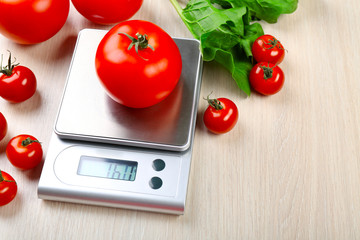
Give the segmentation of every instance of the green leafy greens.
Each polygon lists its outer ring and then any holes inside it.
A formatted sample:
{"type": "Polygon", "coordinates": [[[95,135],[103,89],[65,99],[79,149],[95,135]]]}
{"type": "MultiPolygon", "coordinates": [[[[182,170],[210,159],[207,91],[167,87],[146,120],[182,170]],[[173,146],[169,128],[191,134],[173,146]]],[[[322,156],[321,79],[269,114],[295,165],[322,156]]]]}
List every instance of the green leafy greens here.
{"type": "Polygon", "coordinates": [[[286,13],[290,13],[296,10],[298,0],[190,0],[184,9],[181,8],[177,0],[170,0],[185,24],[194,37],[200,41],[202,55],[204,61],[210,61],[214,60],[221,64],[229,71],[239,87],[249,96],[251,92],[248,77],[250,71],[252,67],[252,56],[251,47],[256,38],[264,34],[262,27],[258,22],[252,23],[250,21],[261,19],[271,23],[275,23],[280,15],[286,13]]]}

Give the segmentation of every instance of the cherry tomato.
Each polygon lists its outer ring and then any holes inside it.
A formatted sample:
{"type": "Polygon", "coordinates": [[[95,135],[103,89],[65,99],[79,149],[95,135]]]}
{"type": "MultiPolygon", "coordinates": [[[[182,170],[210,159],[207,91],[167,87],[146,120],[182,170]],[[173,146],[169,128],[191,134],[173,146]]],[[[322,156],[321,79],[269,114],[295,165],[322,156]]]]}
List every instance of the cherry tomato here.
{"type": "Polygon", "coordinates": [[[284,83],[285,77],[284,79],[284,74],[280,67],[274,64],[270,63],[260,62],[254,66],[250,72],[249,78],[250,84],[254,90],[264,95],[271,95],[276,93],[280,91],[284,83]]]}
{"type": "Polygon", "coordinates": [[[7,130],[8,129],[7,122],[3,114],[0,111],[0,141],[6,136],[7,130]]]}
{"type": "Polygon", "coordinates": [[[30,135],[21,134],[11,139],[7,145],[6,149],[6,153],[7,157],[12,164],[16,167],[20,169],[25,170],[33,168],[39,164],[42,161],[43,153],[42,147],[39,141],[34,137],[30,135]]]}
{"type": "Polygon", "coordinates": [[[30,69],[24,66],[20,66],[19,64],[15,64],[11,63],[11,54],[10,52],[8,63],[9,64],[5,67],[0,66],[0,96],[8,101],[16,103],[25,101],[26,100],[33,96],[36,91],[37,84],[35,75],[30,69]]]}
{"type": "Polygon", "coordinates": [[[15,42],[22,44],[33,44],[42,42],[52,37],[62,28],[66,21],[68,16],[70,5],[70,0],[0,0],[0,7],[1,11],[0,18],[0,33],[15,42]]]}
{"type": "Polygon", "coordinates": [[[254,59],[258,62],[267,62],[275,64],[279,64],[283,61],[285,54],[285,50],[283,46],[280,42],[280,41],[271,35],[263,35],[258,38],[255,41],[252,47],[252,51],[254,59]]]}
{"type": "Polygon", "coordinates": [[[209,95],[206,100],[207,100],[209,104],[208,108],[204,112],[203,120],[206,127],[212,132],[216,134],[222,134],[228,132],[234,128],[237,122],[238,118],[238,110],[235,103],[227,98],[209,99],[209,95]]]}
{"type": "Polygon", "coordinates": [[[101,41],[97,49],[95,63],[96,71],[100,81],[111,98],[119,103],[129,107],[138,108],[142,108],[151,106],[163,100],[170,94],[177,84],[181,74],[182,66],[182,62],[180,52],[175,42],[166,32],[156,25],[150,22],[138,20],[133,20],[120,23],[112,28],[104,37],[101,41]]]}
{"type": "Polygon", "coordinates": [[[74,6],[80,14],[89,20],[96,23],[101,24],[114,24],[128,19],[132,17],[140,8],[144,0],[82,0],[71,0],[74,6]]]}
{"type": "Polygon", "coordinates": [[[12,176],[5,172],[0,170],[0,206],[3,206],[11,202],[15,197],[17,193],[17,185],[15,181],[12,176]]]}

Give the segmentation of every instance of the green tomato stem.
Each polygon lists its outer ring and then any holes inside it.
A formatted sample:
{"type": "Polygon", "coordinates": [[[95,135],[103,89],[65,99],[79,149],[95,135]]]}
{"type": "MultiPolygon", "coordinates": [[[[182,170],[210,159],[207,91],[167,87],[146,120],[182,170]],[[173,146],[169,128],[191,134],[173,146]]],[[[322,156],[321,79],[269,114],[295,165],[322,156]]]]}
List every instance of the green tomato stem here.
{"type": "Polygon", "coordinates": [[[14,68],[19,65],[19,63],[15,64],[14,63],[16,62],[16,58],[14,58],[14,62],[12,64],[11,59],[11,53],[8,49],[9,54],[8,63],[8,65],[4,67],[2,65],[3,59],[3,55],[1,55],[0,72],[1,73],[6,75],[7,76],[11,76],[12,73],[14,68]]]}
{"type": "Polygon", "coordinates": [[[176,1],[178,0],[170,0],[170,1],[179,15],[181,15],[182,11],[182,9],[178,2],[176,1]]]}
{"type": "Polygon", "coordinates": [[[5,180],[2,174],[2,172],[0,169],[0,183],[4,181],[5,182],[14,182],[16,181],[9,180],[5,180]]]}
{"type": "Polygon", "coordinates": [[[208,97],[203,99],[206,100],[210,106],[217,110],[219,110],[223,109],[223,106],[219,100],[215,98],[216,99],[210,99],[210,94],[211,96],[212,92],[207,96],[208,97]]]}
{"type": "Polygon", "coordinates": [[[275,65],[275,66],[271,68],[271,66],[270,68],[268,63],[268,66],[261,66],[259,67],[263,70],[264,74],[263,78],[266,80],[272,78],[273,76],[273,68],[274,68],[278,65],[275,65]]]}
{"type": "Polygon", "coordinates": [[[22,141],[21,145],[24,147],[26,147],[31,144],[35,142],[39,143],[39,141],[38,140],[34,140],[29,137],[27,138],[26,139],[22,141]]]}
{"type": "Polygon", "coordinates": [[[126,33],[120,32],[119,35],[122,34],[129,38],[132,41],[128,48],[128,50],[132,50],[131,49],[134,45],[135,49],[135,50],[138,56],[147,61],[149,59],[146,59],[140,56],[138,51],[140,48],[140,50],[148,48],[152,49],[154,52],[155,50],[148,42],[147,35],[145,34],[143,35],[139,33],[136,33],[136,37],[138,38],[135,38],[126,33]]]}

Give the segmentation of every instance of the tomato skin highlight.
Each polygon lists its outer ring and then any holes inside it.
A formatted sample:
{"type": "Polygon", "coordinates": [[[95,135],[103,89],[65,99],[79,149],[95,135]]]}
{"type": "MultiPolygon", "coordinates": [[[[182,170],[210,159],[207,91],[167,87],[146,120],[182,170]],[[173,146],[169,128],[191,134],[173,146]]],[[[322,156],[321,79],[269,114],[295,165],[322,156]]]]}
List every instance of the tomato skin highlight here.
{"type": "Polygon", "coordinates": [[[6,150],[6,154],[8,159],[12,165],[22,170],[26,170],[31,169],[35,167],[42,161],[43,153],[42,147],[36,138],[30,135],[23,134],[15,137],[11,139],[7,145],[6,150]],[[23,141],[29,139],[33,141],[26,146],[22,145],[23,141]]]}
{"type": "Polygon", "coordinates": [[[17,193],[17,186],[16,182],[12,176],[5,172],[0,170],[0,206],[3,206],[9,204],[15,197],[17,193]]]}
{"type": "Polygon", "coordinates": [[[0,0],[0,7],[1,11],[0,18],[0,33],[9,39],[17,43],[24,44],[34,44],[46,41],[56,34],[61,29],[65,23],[69,14],[70,4],[70,0],[0,0]]]}
{"type": "Polygon", "coordinates": [[[95,23],[107,25],[114,24],[124,21],[132,17],[140,8],[142,6],[143,0],[101,0],[103,1],[97,0],[71,0],[74,6],[79,13],[86,18],[91,21],[95,23]]]}
{"type": "Polygon", "coordinates": [[[252,49],[253,56],[257,63],[258,62],[267,62],[275,64],[280,64],[283,60],[285,56],[285,50],[281,42],[271,35],[263,35],[259,37],[258,37],[253,44],[252,49]]]}
{"type": "Polygon", "coordinates": [[[226,98],[218,98],[217,100],[220,102],[223,107],[222,109],[218,110],[212,106],[210,104],[207,108],[204,113],[203,117],[203,121],[208,130],[215,134],[221,134],[226,133],[233,129],[235,126],[238,120],[238,110],[236,104],[232,101],[226,98]]]}
{"type": "Polygon", "coordinates": [[[120,23],[112,28],[104,37],[101,41],[96,52],[95,66],[98,77],[101,83],[110,97],[117,102],[128,107],[137,108],[143,108],[155,105],[166,98],[173,90],[179,81],[182,69],[182,62],[180,52],[175,42],[166,32],[156,25],[150,22],[138,20],[132,20],[120,23]],[[127,50],[132,41],[125,33],[134,38],[138,33],[147,35],[148,42],[154,49],[153,51],[150,47],[143,49],[139,49],[137,54],[134,46],[129,50],[127,50]]]}
{"type": "Polygon", "coordinates": [[[28,68],[24,66],[16,66],[13,70],[10,76],[3,74],[0,77],[0,96],[6,100],[11,102],[16,103],[22,102],[32,97],[36,91],[37,85],[36,77],[32,71],[28,68]]]}
{"type": "Polygon", "coordinates": [[[6,136],[8,127],[7,122],[3,114],[0,111],[0,141],[6,136]]]}
{"type": "Polygon", "coordinates": [[[260,62],[254,66],[250,72],[249,78],[250,84],[253,89],[259,93],[263,95],[272,95],[278,92],[282,89],[285,79],[284,74],[280,67],[274,64],[270,63],[260,62]],[[264,74],[264,67],[266,67],[271,68],[273,72],[271,77],[267,79],[265,79],[264,74]]]}

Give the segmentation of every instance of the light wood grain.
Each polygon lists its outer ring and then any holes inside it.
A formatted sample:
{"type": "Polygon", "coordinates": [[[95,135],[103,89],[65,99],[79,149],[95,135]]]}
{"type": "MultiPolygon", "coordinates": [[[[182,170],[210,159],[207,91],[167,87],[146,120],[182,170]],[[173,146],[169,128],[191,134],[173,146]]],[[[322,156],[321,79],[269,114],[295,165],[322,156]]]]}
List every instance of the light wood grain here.
{"type": "MultiPolygon", "coordinates": [[[[283,43],[288,51],[285,60],[281,65],[286,75],[285,85],[281,92],[271,97],[264,97],[254,94],[248,98],[238,90],[235,83],[223,68],[214,63],[205,63],[201,96],[207,96],[212,90],[217,97],[227,97],[236,101],[240,114],[238,125],[228,134],[216,136],[206,131],[201,118],[206,106],[206,101],[200,101],[186,210],[185,215],[176,216],[56,202],[42,201],[37,198],[37,187],[42,165],[31,171],[20,171],[11,166],[5,155],[5,146],[10,137],[22,133],[33,134],[39,138],[46,153],[76,39],[77,33],[84,28],[111,28],[93,24],[84,19],[72,6],[69,18],[63,29],[53,38],[43,43],[32,46],[16,45],[0,35],[0,53],[5,54],[8,48],[20,62],[33,70],[38,79],[38,91],[34,97],[22,104],[10,104],[0,98],[0,110],[7,118],[9,125],[8,135],[0,144],[0,169],[11,173],[18,183],[19,191],[15,201],[0,209],[0,239],[360,239],[360,80],[360,44],[360,18],[357,0],[340,1],[332,0],[300,1],[298,9],[294,14],[282,16],[276,24],[262,24],[266,32],[277,36],[283,43]]],[[[133,18],[149,20],[160,26],[173,36],[182,37],[192,37],[168,0],[145,0],[142,8],[133,18]]]]}

